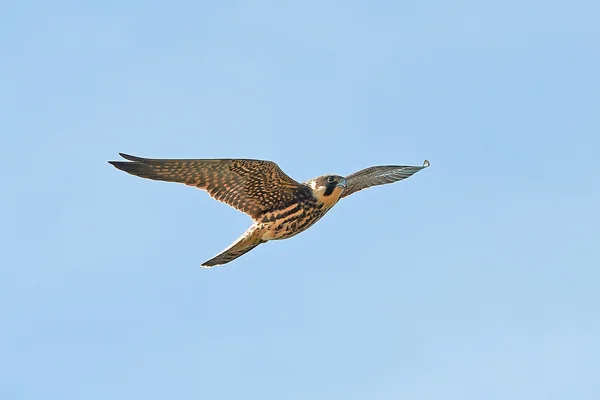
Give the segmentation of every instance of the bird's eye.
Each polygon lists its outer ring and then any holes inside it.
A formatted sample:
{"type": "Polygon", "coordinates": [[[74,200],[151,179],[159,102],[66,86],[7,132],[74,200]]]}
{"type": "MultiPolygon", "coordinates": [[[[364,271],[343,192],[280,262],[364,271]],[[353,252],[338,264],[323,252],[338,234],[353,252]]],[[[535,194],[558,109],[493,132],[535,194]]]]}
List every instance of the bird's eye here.
{"type": "Polygon", "coordinates": [[[328,184],[329,183],[331,183],[335,182],[336,178],[333,176],[329,176],[327,179],[328,184]]]}

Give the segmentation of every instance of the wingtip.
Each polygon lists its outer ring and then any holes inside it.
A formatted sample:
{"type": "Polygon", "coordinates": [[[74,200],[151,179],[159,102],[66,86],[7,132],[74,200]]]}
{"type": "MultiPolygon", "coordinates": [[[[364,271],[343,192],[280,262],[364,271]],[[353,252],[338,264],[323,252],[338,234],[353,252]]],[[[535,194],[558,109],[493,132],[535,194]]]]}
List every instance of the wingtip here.
{"type": "Polygon", "coordinates": [[[138,161],[143,160],[139,157],[135,156],[125,153],[119,152],[119,155],[123,158],[130,161],[138,161]]]}
{"type": "Polygon", "coordinates": [[[136,164],[123,161],[108,161],[108,163],[119,170],[126,172],[131,173],[131,166],[136,164]]]}
{"type": "MultiPolygon", "coordinates": [[[[124,159],[128,161],[135,162],[142,162],[146,159],[139,157],[135,156],[125,153],[119,152],[118,154],[124,159]]],[[[120,164],[124,164],[127,162],[121,161],[108,161],[108,163],[118,168],[120,164]]]]}
{"type": "Polygon", "coordinates": [[[430,166],[430,163],[426,158],[423,163],[423,168],[426,168],[430,166]]]}
{"type": "Polygon", "coordinates": [[[209,259],[211,260],[204,261],[204,262],[200,264],[200,267],[204,269],[209,269],[221,264],[215,262],[213,259],[209,259]]]}

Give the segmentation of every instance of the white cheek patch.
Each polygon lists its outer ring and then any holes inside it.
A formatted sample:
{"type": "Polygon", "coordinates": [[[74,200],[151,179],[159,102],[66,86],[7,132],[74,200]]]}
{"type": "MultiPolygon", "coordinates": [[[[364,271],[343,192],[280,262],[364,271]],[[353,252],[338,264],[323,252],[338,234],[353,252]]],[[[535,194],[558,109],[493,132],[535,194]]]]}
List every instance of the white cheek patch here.
{"type": "Polygon", "coordinates": [[[316,180],[313,180],[309,181],[309,186],[313,191],[316,190],[316,180]]]}

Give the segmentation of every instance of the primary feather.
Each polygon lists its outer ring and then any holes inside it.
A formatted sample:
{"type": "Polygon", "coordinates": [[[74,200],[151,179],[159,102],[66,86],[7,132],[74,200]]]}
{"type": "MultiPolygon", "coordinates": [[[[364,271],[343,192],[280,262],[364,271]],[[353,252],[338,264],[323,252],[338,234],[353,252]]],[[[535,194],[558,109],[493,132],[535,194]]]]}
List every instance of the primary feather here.
{"type": "Polygon", "coordinates": [[[364,169],[347,176],[347,187],[341,197],[346,197],[361,190],[374,186],[392,183],[405,179],[411,176],[422,169],[427,168],[430,164],[426,159],[422,166],[375,166],[364,169]]]}

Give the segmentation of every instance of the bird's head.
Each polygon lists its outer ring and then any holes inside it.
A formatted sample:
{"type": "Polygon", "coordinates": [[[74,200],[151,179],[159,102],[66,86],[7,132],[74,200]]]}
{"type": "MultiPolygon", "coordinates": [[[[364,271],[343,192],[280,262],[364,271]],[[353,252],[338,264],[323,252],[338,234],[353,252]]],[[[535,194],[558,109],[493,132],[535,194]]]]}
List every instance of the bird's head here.
{"type": "Polygon", "coordinates": [[[347,185],[347,179],[338,175],[323,175],[307,182],[308,186],[310,186],[313,191],[313,193],[317,200],[322,202],[327,206],[333,206],[339,199],[347,185]]]}

